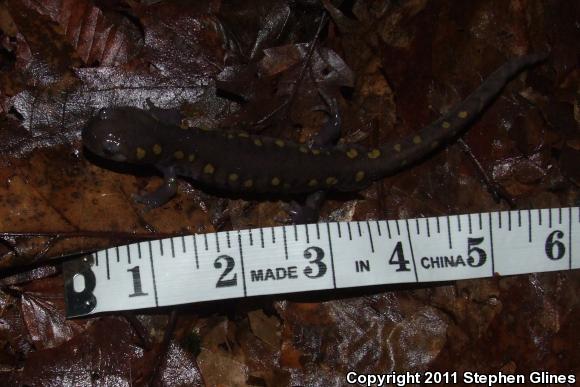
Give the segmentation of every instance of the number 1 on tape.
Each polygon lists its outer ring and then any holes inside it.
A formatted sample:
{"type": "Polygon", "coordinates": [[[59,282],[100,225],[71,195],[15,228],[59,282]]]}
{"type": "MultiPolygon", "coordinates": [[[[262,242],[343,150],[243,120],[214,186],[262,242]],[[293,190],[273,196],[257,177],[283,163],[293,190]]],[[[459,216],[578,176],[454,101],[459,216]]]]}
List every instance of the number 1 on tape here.
{"type": "Polygon", "coordinates": [[[574,269],[580,268],[580,208],[575,207],[481,213],[401,220],[328,223],[253,229],[176,237],[110,248],[65,263],[64,269],[67,316],[72,317],[102,312],[156,307],[212,300],[385,284],[442,281],[574,269]]]}

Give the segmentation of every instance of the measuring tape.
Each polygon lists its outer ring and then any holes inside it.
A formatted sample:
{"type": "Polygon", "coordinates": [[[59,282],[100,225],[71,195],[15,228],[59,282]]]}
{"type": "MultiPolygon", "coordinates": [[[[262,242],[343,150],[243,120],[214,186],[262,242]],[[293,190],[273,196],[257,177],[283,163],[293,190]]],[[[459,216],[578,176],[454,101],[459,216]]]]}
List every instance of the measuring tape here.
{"type": "Polygon", "coordinates": [[[273,227],[184,236],[136,243],[107,249],[65,263],[64,270],[67,317],[75,317],[103,312],[157,307],[211,300],[377,285],[442,281],[575,269],[580,268],[580,207],[522,210],[385,221],[361,221],[273,227]]]}

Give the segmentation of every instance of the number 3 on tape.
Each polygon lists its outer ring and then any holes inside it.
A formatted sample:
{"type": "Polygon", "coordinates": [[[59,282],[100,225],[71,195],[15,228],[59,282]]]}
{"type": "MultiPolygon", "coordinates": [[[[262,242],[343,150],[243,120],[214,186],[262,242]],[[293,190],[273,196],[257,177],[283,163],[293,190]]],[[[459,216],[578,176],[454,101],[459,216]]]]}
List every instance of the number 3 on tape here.
{"type": "Polygon", "coordinates": [[[254,229],[177,237],[110,248],[65,263],[64,269],[67,316],[72,317],[110,311],[146,308],[220,299],[386,284],[440,281],[574,269],[580,268],[580,208],[575,207],[482,213],[400,220],[327,223],[254,229]]]}

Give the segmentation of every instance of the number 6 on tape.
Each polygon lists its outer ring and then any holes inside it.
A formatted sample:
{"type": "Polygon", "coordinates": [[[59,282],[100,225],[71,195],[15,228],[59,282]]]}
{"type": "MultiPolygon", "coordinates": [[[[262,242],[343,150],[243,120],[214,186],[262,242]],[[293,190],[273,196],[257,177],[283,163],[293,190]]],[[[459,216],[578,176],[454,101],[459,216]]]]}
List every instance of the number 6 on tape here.
{"type": "Polygon", "coordinates": [[[328,223],[253,229],[176,237],[110,248],[65,263],[64,269],[67,316],[72,317],[102,312],[156,307],[211,300],[385,284],[441,281],[573,269],[580,268],[580,208],[574,207],[481,213],[401,220],[328,223]]]}

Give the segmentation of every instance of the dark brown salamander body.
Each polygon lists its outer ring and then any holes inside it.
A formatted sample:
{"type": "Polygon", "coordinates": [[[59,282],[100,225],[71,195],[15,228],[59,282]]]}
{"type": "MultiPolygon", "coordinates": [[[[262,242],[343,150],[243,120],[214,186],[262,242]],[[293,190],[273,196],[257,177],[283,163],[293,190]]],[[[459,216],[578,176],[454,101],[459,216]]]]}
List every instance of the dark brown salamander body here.
{"type": "Polygon", "coordinates": [[[151,112],[131,107],[103,108],[97,116],[93,117],[82,133],[83,143],[90,151],[104,158],[122,162],[153,165],[164,173],[167,184],[155,193],[157,198],[149,196],[138,198],[143,202],[153,206],[161,205],[175,193],[175,176],[185,176],[218,189],[237,192],[274,193],[295,194],[325,190],[356,191],[421,159],[459,134],[492,101],[509,79],[526,67],[541,61],[546,55],[529,55],[514,59],[500,67],[474,92],[461,104],[443,117],[409,137],[372,149],[353,144],[330,148],[314,149],[292,142],[268,137],[249,135],[245,133],[196,129],[185,129],[159,121],[151,112]]]}

